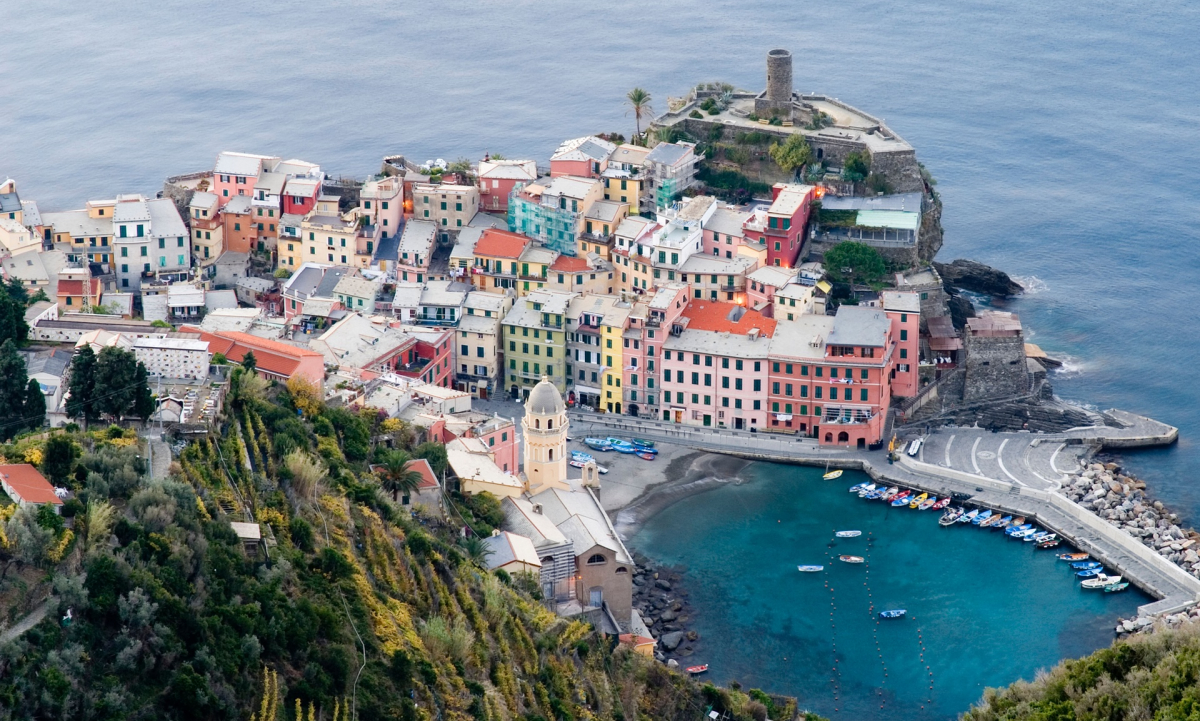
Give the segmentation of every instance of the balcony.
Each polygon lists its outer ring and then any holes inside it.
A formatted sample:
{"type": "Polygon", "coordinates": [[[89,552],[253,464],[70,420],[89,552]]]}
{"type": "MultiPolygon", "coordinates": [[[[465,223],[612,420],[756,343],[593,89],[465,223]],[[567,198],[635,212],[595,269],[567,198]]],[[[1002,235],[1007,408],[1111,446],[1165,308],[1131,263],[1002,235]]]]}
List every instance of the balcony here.
{"type": "Polygon", "coordinates": [[[399,373],[419,374],[430,363],[430,359],[426,358],[419,358],[415,360],[407,363],[397,365],[395,370],[399,373]]]}

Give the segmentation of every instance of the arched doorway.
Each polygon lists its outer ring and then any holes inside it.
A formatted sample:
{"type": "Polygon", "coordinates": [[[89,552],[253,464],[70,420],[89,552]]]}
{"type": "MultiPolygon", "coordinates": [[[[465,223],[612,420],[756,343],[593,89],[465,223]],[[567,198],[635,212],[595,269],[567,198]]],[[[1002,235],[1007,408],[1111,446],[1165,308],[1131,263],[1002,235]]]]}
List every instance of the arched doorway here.
{"type": "Polygon", "coordinates": [[[825,439],[824,439],[826,443],[831,443],[833,442],[833,438],[832,433],[827,432],[825,435],[825,439]]]}
{"type": "Polygon", "coordinates": [[[519,387],[515,384],[513,384],[510,389],[510,393],[513,399],[514,400],[518,400],[520,396],[520,392],[519,387]]]}
{"type": "Polygon", "coordinates": [[[845,431],[841,431],[838,435],[838,443],[849,443],[849,434],[845,431]]]}
{"type": "Polygon", "coordinates": [[[630,404],[628,408],[629,415],[634,416],[638,416],[638,406],[635,404],[630,404]]]}

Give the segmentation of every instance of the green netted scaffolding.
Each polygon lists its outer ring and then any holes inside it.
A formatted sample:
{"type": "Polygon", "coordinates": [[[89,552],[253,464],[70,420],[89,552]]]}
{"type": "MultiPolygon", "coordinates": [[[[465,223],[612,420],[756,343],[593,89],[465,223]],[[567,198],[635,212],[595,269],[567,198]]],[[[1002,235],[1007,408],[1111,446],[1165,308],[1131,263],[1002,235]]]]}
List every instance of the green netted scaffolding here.
{"type": "Polygon", "coordinates": [[[676,189],[678,182],[676,178],[666,178],[658,181],[655,193],[655,202],[657,208],[665,208],[669,206],[675,201],[676,189]]]}
{"type": "Polygon", "coordinates": [[[562,254],[572,256],[576,255],[576,224],[578,220],[578,212],[543,205],[515,194],[510,200],[507,220],[510,231],[521,233],[562,254]]]}

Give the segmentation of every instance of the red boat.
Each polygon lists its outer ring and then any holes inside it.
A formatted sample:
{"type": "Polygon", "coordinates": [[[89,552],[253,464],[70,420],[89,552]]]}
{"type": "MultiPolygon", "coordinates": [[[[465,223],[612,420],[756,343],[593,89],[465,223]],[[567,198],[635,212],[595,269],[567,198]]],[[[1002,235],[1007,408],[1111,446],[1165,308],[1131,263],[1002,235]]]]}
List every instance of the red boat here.
{"type": "Polygon", "coordinates": [[[655,460],[656,454],[645,451],[637,451],[636,454],[639,457],[645,460],[651,461],[655,460]]]}
{"type": "Polygon", "coordinates": [[[700,665],[688,667],[685,669],[688,674],[695,675],[701,674],[707,672],[710,667],[706,664],[700,665]]]}
{"type": "Polygon", "coordinates": [[[931,508],[933,510],[942,510],[951,503],[951,497],[944,497],[935,503],[931,508]]]}

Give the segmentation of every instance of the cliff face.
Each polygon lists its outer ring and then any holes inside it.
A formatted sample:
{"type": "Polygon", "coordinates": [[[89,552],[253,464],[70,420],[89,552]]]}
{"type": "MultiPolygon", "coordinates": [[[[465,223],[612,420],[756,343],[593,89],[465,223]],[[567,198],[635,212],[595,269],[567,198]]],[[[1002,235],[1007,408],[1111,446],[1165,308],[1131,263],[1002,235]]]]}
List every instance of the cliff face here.
{"type": "Polygon", "coordinates": [[[931,262],[943,245],[944,236],[941,224],[942,210],[941,197],[934,193],[930,193],[932,199],[927,210],[923,215],[919,235],[917,253],[920,260],[926,263],[931,262]]]}
{"type": "Polygon", "coordinates": [[[934,262],[933,264],[946,285],[965,290],[1000,297],[1009,297],[1023,292],[1024,288],[1004,272],[975,261],[958,259],[948,264],[934,262]]]}

